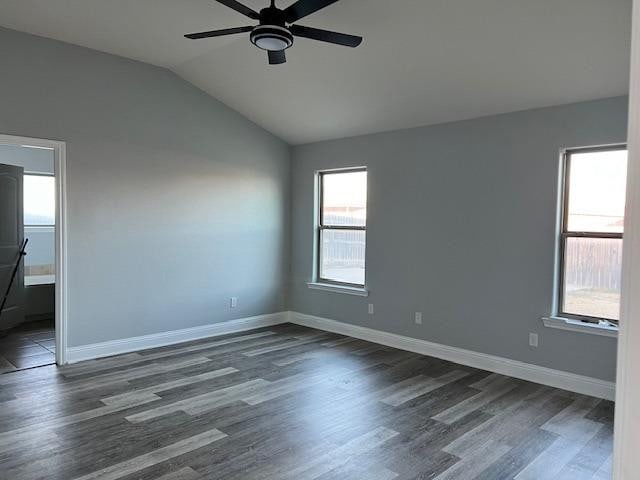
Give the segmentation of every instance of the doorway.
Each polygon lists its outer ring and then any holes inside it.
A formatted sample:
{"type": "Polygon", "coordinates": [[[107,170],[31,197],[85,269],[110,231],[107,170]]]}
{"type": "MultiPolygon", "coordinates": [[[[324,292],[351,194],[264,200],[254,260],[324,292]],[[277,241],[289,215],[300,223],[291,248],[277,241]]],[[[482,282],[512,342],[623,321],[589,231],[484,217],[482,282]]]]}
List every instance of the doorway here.
{"type": "Polygon", "coordinates": [[[66,340],[65,183],[65,142],[23,137],[0,135],[0,193],[2,197],[0,212],[0,299],[3,303],[0,313],[0,374],[4,373],[66,362],[66,340]]]}

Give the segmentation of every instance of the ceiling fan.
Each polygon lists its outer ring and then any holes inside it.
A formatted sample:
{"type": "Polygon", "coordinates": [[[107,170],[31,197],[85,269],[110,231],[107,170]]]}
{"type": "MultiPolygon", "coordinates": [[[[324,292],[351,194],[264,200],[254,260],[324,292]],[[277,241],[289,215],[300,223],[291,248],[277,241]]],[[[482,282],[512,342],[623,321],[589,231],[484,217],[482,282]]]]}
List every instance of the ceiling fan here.
{"type": "Polygon", "coordinates": [[[275,7],[275,0],[271,0],[271,5],[258,12],[234,0],[216,0],[220,3],[248,17],[260,21],[258,26],[249,26],[202,32],[185,35],[187,39],[201,39],[241,33],[250,32],[250,40],[256,46],[268,52],[269,65],[282,64],[286,62],[285,50],[292,46],[294,41],[294,36],[301,37],[355,48],[362,43],[362,37],[350,35],[299,25],[292,25],[297,21],[322,9],[338,1],[339,0],[299,0],[284,10],[275,7]]]}

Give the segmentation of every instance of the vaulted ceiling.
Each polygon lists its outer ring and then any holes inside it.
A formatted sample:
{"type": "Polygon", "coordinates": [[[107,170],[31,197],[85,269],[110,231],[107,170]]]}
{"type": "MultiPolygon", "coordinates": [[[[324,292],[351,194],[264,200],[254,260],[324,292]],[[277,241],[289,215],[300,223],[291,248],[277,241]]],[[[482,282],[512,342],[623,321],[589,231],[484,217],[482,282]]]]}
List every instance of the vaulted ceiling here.
{"type": "MultiPolygon", "coordinates": [[[[491,114],[619,95],[627,93],[630,48],[631,0],[342,0],[299,23],[363,36],[365,40],[359,48],[351,49],[298,38],[288,53],[287,65],[268,66],[264,53],[249,43],[248,34],[194,41],[183,38],[184,33],[253,24],[251,20],[212,0],[0,0],[0,25],[166,67],[290,143],[295,144],[478,117],[491,114]]],[[[245,4],[257,10],[267,5],[269,0],[244,0],[245,4]]],[[[292,0],[281,0],[276,4],[284,9],[292,0]]]]}

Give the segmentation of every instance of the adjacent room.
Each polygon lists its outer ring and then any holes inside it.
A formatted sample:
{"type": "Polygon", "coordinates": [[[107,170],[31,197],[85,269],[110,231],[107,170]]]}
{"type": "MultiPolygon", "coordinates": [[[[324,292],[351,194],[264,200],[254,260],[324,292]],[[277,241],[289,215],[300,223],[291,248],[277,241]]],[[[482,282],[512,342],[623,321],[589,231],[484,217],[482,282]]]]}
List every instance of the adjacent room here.
{"type": "Polygon", "coordinates": [[[55,189],[54,150],[37,146],[23,145],[0,145],[0,163],[3,198],[0,226],[5,240],[10,237],[12,241],[3,243],[3,300],[0,317],[0,373],[54,364],[55,360],[55,189]]]}
{"type": "Polygon", "coordinates": [[[419,480],[637,480],[639,352],[640,276],[640,22],[640,0],[118,0],[0,0],[0,296],[0,480],[419,480]]]}

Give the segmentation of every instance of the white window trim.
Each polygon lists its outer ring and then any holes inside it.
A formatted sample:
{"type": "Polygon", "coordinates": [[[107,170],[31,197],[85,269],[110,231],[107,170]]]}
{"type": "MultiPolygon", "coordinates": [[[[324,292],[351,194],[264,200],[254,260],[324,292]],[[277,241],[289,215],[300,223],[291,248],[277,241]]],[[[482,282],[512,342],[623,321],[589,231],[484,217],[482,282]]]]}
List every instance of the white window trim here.
{"type": "Polygon", "coordinates": [[[595,335],[616,338],[618,337],[618,327],[611,325],[606,322],[602,322],[598,324],[584,322],[577,320],[555,316],[548,317],[543,317],[542,320],[545,327],[575,332],[595,335]]]}
{"type": "Polygon", "coordinates": [[[306,282],[309,289],[367,297],[369,294],[366,284],[366,272],[367,268],[365,256],[365,284],[361,286],[357,285],[342,284],[338,282],[333,283],[320,278],[319,263],[320,250],[319,238],[321,199],[320,200],[321,180],[321,175],[328,172],[333,173],[356,171],[363,170],[368,173],[368,168],[365,164],[360,166],[345,167],[316,170],[314,177],[314,194],[313,215],[314,219],[313,226],[314,230],[313,241],[313,252],[312,281],[306,282]]]}
{"type": "Polygon", "coordinates": [[[326,291],[335,293],[339,293],[358,296],[364,297],[368,297],[369,292],[366,288],[354,287],[343,285],[332,284],[320,282],[307,282],[308,289],[326,291]]]}
{"type": "Polygon", "coordinates": [[[560,310],[559,300],[560,296],[559,292],[562,287],[560,274],[562,258],[560,253],[561,249],[561,237],[563,226],[565,187],[565,164],[567,152],[575,150],[594,148],[612,148],[624,146],[628,149],[628,143],[617,142],[592,146],[580,146],[560,149],[559,156],[558,184],[556,208],[556,228],[554,256],[554,271],[553,288],[552,315],[542,318],[545,327],[577,332],[617,338],[619,327],[610,327],[605,319],[598,323],[587,323],[577,319],[563,317],[559,314],[560,310]]]}

